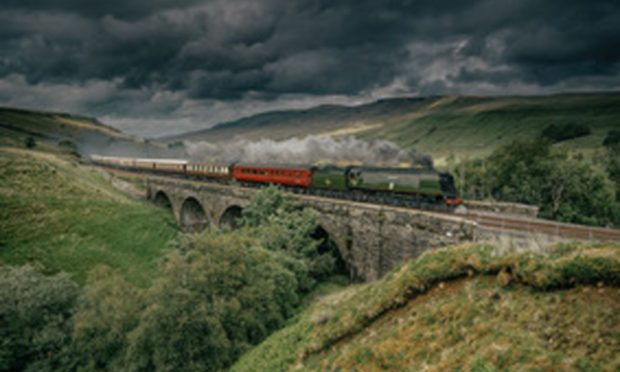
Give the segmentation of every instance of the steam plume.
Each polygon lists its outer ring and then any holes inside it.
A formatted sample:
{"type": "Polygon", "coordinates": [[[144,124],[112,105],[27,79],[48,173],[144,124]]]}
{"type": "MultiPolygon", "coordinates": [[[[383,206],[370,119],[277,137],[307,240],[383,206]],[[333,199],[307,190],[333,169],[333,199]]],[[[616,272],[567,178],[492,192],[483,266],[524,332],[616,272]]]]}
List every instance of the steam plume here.
{"type": "Polygon", "coordinates": [[[429,155],[421,154],[414,150],[404,150],[391,141],[381,140],[364,141],[352,136],[337,138],[326,136],[311,135],[301,139],[296,138],[280,141],[265,139],[254,142],[240,140],[230,143],[192,142],[185,142],[186,151],[193,161],[220,162],[235,162],[239,161],[248,162],[302,164],[333,163],[343,163],[372,165],[395,166],[405,163],[427,167],[432,167],[432,159],[429,155]]]}

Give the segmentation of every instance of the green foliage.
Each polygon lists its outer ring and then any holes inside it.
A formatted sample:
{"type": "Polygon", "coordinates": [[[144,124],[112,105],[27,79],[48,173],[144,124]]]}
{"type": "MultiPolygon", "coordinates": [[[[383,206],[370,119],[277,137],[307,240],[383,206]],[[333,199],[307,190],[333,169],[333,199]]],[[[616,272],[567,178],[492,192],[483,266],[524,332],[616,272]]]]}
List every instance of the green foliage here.
{"type": "Polygon", "coordinates": [[[603,146],[604,146],[608,148],[615,147],[620,145],[620,130],[610,130],[607,134],[603,142],[603,146]]]}
{"type": "Polygon", "coordinates": [[[553,124],[546,127],[542,132],[542,136],[550,141],[555,143],[581,137],[586,136],[591,134],[591,129],[587,125],[579,124],[573,124],[557,125],[553,124]]]}
{"type": "Polygon", "coordinates": [[[29,149],[31,149],[35,147],[36,145],[36,141],[33,136],[29,136],[25,138],[24,143],[25,147],[29,149]]]}
{"type": "Polygon", "coordinates": [[[129,345],[124,363],[129,370],[213,370],[225,368],[240,355],[283,324],[286,318],[290,316],[298,302],[298,286],[294,274],[281,263],[281,256],[260,247],[255,239],[242,231],[234,234],[211,232],[198,236],[190,236],[181,243],[180,252],[169,255],[162,276],[146,294],[145,311],[141,314],[139,326],[129,334],[129,345]]]}
{"type": "Polygon", "coordinates": [[[318,244],[312,235],[316,228],[316,214],[293,203],[276,189],[272,188],[259,193],[243,215],[244,227],[233,232],[208,230],[201,234],[184,236],[161,265],[161,274],[149,289],[139,289],[125,282],[122,277],[108,269],[100,268],[92,273],[81,297],[79,309],[76,315],[71,352],[72,368],[95,370],[219,370],[228,367],[240,356],[280,327],[297,311],[302,295],[312,287],[317,279],[332,272],[319,266],[327,255],[318,253],[318,244]]]}
{"type": "Polygon", "coordinates": [[[569,157],[566,152],[552,147],[548,141],[536,141],[534,142],[515,142],[499,149],[484,161],[476,160],[456,169],[457,173],[465,173],[465,184],[460,186],[464,197],[481,199],[490,197],[496,200],[536,205],[540,207],[540,216],[561,221],[597,225],[620,224],[614,185],[603,172],[592,167],[583,160],[569,157]]]}
{"type": "Polygon", "coordinates": [[[277,218],[277,216],[286,215],[300,211],[302,208],[290,199],[285,197],[283,193],[275,186],[269,186],[256,193],[250,204],[244,208],[242,216],[242,224],[249,227],[256,227],[262,225],[271,218],[277,218]]]}
{"type": "Polygon", "coordinates": [[[620,200],[620,130],[611,130],[607,135],[603,143],[607,150],[608,161],[607,162],[607,170],[610,176],[610,179],[615,183],[616,191],[616,196],[617,200],[620,200]]]}
{"type": "Polygon", "coordinates": [[[127,334],[137,326],[143,308],[144,296],[143,291],[126,282],[120,274],[107,267],[101,266],[91,271],[86,285],[80,298],[78,309],[74,317],[74,325],[71,352],[73,363],[91,370],[99,370],[103,369],[118,370],[122,369],[124,353],[128,345],[127,334]]]}
{"type": "MultiPolygon", "coordinates": [[[[315,239],[315,233],[318,228],[316,221],[318,214],[313,209],[303,208],[293,200],[284,196],[276,187],[269,187],[260,191],[248,206],[243,210],[242,223],[251,229],[253,235],[257,237],[261,244],[266,248],[273,251],[282,251],[301,262],[309,275],[308,280],[302,280],[302,286],[306,289],[310,289],[315,283],[315,279],[322,279],[332,274],[337,269],[338,253],[336,247],[332,245],[326,249],[319,249],[329,237],[324,237],[320,240],[315,239]]],[[[294,270],[299,274],[299,270],[294,270]]]]}
{"type": "Polygon", "coordinates": [[[66,139],[58,142],[58,147],[61,152],[64,153],[68,154],[75,157],[80,158],[80,154],[76,145],[73,141],[67,140],[66,139]]]}
{"type": "Polygon", "coordinates": [[[80,288],[65,273],[52,276],[44,276],[30,266],[16,268],[0,265],[0,371],[29,370],[36,371],[57,369],[63,362],[62,357],[64,349],[69,345],[72,323],[72,315],[80,288]]]}

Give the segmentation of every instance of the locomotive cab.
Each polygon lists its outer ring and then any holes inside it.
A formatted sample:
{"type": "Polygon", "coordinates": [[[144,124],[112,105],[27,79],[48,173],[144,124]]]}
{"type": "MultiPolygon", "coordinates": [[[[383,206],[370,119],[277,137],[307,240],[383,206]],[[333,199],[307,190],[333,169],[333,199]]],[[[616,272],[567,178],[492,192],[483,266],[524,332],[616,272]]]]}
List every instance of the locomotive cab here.
{"type": "Polygon", "coordinates": [[[458,197],[458,193],[455,186],[454,182],[454,178],[451,174],[447,173],[439,173],[439,179],[440,187],[445,199],[445,204],[450,205],[460,205],[463,201],[458,197]]]}

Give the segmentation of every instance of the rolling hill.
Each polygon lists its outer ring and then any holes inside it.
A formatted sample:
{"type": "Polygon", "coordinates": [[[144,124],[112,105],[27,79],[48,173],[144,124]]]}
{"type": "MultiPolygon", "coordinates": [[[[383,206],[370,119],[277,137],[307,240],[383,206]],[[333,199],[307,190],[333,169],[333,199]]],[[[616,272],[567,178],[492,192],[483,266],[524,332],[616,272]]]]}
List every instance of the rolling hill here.
{"type": "Polygon", "coordinates": [[[114,128],[101,123],[97,119],[63,113],[37,111],[0,107],[0,146],[14,146],[23,147],[28,140],[42,149],[53,151],[74,151],[84,155],[92,153],[134,156],[169,156],[175,153],[164,144],[135,137],[126,134],[114,128]]]}
{"type": "Polygon", "coordinates": [[[170,212],[144,201],[131,198],[113,186],[113,180],[106,179],[99,170],[77,163],[74,158],[47,152],[0,146],[0,264],[20,265],[28,263],[41,269],[46,273],[67,272],[78,282],[83,283],[91,269],[98,265],[104,264],[119,271],[132,283],[146,286],[157,272],[157,260],[169,251],[168,242],[176,238],[177,232],[174,218],[170,212]]]}
{"type": "Polygon", "coordinates": [[[320,106],[312,109],[269,112],[218,125],[209,129],[163,138],[165,142],[194,141],[226,142],[238,139],[255,140],[266,138],[277,140],[323,134],[336,136],[353,135],[367,140],[378,139],[390,140],[407,149],[414,148],[419,151],[433,155],[438,160],[444,159],[453,154],[458,157],[480,157],[488,154],[498,147],[517,139],[532,139],[540,136],[543,129],[549,125],[579,124],[590,127],[591,135],[564,142],[560,144],[589,155],[599,147],[608,131],[620,126],[620,92],[548,95],[550,96],[512,96],[498,97],[452,96],[421,98],[393,98],[358,106],[320,106]]]}
{"type": "Polygon", "coordinates": [[[275,333],[245,355],[232,367],[232,371],[328,370],[333,371],[438,371],[567,370],[573,371],[616,370],[620,367],[617,351],[620,346],[618,337],[620,245],[560,245],[542,252],[509,253],[497,248],[470,244],[431,251],[395,270],[379,281],[350,287],[323,297],[314,302],[285,328],[275,333]]]}

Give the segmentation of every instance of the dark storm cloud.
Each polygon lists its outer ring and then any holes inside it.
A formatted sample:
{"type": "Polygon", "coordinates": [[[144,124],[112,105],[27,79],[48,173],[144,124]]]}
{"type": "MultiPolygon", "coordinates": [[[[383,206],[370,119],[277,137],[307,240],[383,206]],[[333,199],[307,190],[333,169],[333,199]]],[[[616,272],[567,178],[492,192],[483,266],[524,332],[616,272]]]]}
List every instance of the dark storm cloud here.
{"type": "Polygon", "coordinates": [[[616,1],[547,0],[395,1],[245,0],[119,0],[97,1],[67,0],[4,0],[0,5],[0,96],[5,104],[37,104],[66,110],[67,100],[47,93],[54,87],[72,90],[79,105],[69,105],[83,112],[100,115],[115,112],[115,117],[189,120],[196,125],[212,125],[215,120],[230,118],[234,107],[241,113],[327,101],[335,97],[348,102],[395,94],[486,93],[490,94],[535,93],[582,89],[619,89],[620,76],[620,4],[616,1]],[[196,120],[200,105],[215,110],[208,119],[196,120]],[[25,92],[32,97],[16,97],[4,88],[25,92]]]}

